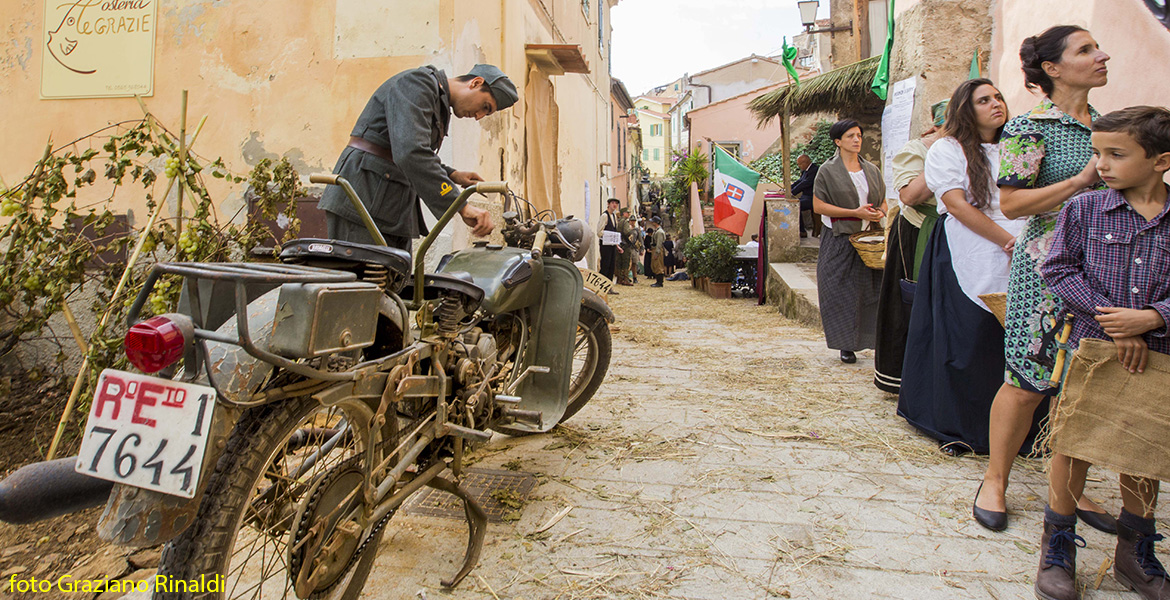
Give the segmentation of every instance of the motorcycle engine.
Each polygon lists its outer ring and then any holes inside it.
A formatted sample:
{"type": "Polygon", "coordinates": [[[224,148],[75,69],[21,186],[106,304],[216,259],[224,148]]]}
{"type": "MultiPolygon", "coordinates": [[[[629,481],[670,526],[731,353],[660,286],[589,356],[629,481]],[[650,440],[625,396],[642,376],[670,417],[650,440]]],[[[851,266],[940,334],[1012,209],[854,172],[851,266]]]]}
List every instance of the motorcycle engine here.
{"type": "Polygon", "coordinates": [[[477,385],[496,360],[497,348],[494,336],[484,332],[477,327],[463,335],[461,342],[453,345],[454,354],[457,358],[455,373],[456,380],[463,386],[477,385]]]}

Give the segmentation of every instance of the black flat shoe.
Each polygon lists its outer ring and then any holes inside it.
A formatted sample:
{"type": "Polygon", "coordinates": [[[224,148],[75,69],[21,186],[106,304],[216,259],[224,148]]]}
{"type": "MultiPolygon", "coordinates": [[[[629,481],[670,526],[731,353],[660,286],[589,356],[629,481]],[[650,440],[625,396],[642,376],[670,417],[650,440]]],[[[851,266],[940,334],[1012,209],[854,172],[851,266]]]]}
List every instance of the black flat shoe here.
{"type": "Polygon", "coordinates": [[[999,532],[1007,528],[1007,512],[993,511],[983,509],[977,506],[977,501],[982,488],[982,481],[977,491],[975,500],[973,503],[973,515],[975,519],[980,525],[989,530],[999,532]]]}
{"type": "Polygon", "coordinates": [[[856,363],[857,359],[855,353],[851,351],[842,350],[840,353],[840,359],[843,363],[850,364],[856,363]]]}
{"type": "Polygon", "coordinates": [[[1075,513],[1080,521],[1099,531],[1109,534],[1117,535],[1117,522],[1115,518],[1108,514],[1076,509],[1075,513]]]}

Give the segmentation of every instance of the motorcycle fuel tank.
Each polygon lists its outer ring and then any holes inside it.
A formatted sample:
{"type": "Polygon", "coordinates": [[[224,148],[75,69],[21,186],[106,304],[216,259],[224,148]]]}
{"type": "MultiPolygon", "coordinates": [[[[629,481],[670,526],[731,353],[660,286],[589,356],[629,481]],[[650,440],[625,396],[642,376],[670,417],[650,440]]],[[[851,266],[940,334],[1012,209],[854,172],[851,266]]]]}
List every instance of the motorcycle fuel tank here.
{"type": "Polygon", "coordinates": [[[464,272],[470,274],[475,284],[485,291],[481,306],[491,314],[501,314],[537,304],[541,299],[545,267],[541,261],[531,259],[530,250],[492,245],[478,244],[473,247],[456,252],[439,270],[444,273],[464,272]]]}

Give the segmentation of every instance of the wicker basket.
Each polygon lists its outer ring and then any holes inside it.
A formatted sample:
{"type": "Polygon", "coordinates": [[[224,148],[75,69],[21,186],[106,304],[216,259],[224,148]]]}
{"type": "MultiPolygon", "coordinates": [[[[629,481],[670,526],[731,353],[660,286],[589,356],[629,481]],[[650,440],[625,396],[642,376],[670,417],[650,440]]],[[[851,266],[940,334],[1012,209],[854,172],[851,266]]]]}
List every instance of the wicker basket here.
{"type": "Polygon", "coordinates": [[[1005,326],[1006,311],[1007,293],[997,293],[983,294],[978,296],[987,306],[1002,326],[1005,326]]]}
{"type": "Polygon", "coordinates": [[[884,270],[885,238],[885,231],[880,229],[867,229],[854,234],[849,237],[851,243],[858,253],[866,266],[875,270],[884,270]]]}

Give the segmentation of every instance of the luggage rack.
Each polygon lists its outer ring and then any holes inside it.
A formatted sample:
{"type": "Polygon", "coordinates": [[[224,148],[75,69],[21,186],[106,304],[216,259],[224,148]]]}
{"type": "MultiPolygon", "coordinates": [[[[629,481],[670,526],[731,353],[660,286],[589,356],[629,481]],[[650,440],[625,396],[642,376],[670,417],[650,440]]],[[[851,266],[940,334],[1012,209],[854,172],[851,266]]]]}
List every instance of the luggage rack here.
{"type": "Polygon", "coordinates": [[[207,354],[206,341],[212,341],[241,347],[250,355],[260,360],[312,379],[332,381],[353,380],[353,372],[329,372],[293,361],[260,348],[254,343],[248,325],[248,305],[247,290],[250,283],[277,286],[288,283],[342,283],[356,281],[355,273],[307,266],[272,263],[209,263],[193,262],[185,263],[163,262],[154,265],[137,297],[127,314],[126,324],[131,327],[137,322],[142,308],[159,278],[165,274],[179,275],[188,279],[188,298],[195,337],[202,352],[189,352],[185,360],[187,378],[192,378],[205,366],[209,382],[218,389],[212,377],[210,365],[201,365],[207,354]],[[237,322],[236,337],[228,336],[203,328],[203,314],[198,285],[199,280],[234,282],[235,317],[237,322]]]}

